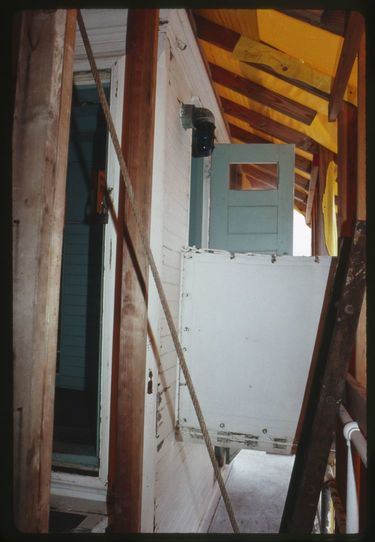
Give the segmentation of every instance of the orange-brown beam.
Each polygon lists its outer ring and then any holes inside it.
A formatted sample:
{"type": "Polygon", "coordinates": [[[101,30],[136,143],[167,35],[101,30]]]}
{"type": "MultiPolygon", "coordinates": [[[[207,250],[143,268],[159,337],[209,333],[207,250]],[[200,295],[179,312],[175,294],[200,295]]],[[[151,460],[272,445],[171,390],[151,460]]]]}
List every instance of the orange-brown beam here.
{"type": "Polygon", "coordinates": [[[343,103],[343,99],[356,56],[358,52],[362,36],[364,32],[364,20],[362,14],[353,10],[349,16],[345,36],[337,69],[333,82],[329,100],[328,111],[328,121],[335,121],[340,113],[343,103]]]}
{"type": "MultiPolygon", "coordinates": [[[[147,324],[147,293],[148,265],[128,200],[122,190],[119,205],[119,223],[125,218],[125,235],[127,242],[122,248],[122,258],[118,260],[116,292],[113,369],[114,377],[112,389],[111,422],[110,490],[113,507],[109,525],[112,532],[141,532],[144,404],[147,324]]],[[[159,9],[135,9],[128,12],[126,44],[126,61],[122,140],[122,148],[132,182],[135,199],[143,220],[143,225],[149,236],[150,220],[156,77],[158,22],[159,9]]],[[[124,241],[118,232],[118,246],[124,241]]]]}
{"type": "Polygon", "coordinates": [[[52,455],[53,421],[61,263],[65,202],[66,178],[76,24],[76,10],[34,10],[22,12],[19,29],[20,33],[16,79],[13,132],[13,377],[14,470],[13,479],[14,522],[20,531],[28,533],[47,533],[49,526],[49,508],[52,455]]]}

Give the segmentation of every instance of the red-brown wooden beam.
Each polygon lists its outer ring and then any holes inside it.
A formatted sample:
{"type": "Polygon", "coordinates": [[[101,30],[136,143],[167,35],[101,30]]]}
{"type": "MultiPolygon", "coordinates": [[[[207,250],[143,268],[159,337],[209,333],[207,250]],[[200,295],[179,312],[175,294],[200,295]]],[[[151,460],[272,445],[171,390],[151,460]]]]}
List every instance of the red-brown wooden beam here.
{"type": "Polygon", "coordinates": [[[217,65],[210,63],[209,66],[213,81],[245,96],[253,100],[278,111],[305,124],[310,125],[316,116],[315,110],[296,102],[258,84],[253,82],[246,78],[225,69],[217,65]]]}
{"type": "Polygon", "coordinates": [[[268,144],[273,142],[257,135],[247,131],[233,124],[229,123],[230,132],[230,136],[244,143],[253,144],[268,144]]]}
{"type": "MultiPolygon", "coordinates": [[[[196,27],[196,33],[198,38],[217,46],[229,52],[233,52],[234,48],[241,36],[241,34],[211,21],[194,13],[194,20],[196,27]]],[[[328,94],[304,82],[292,79],[276,72],[270,67],[265,65],[249,62],[248,64],[260,70],[271,74],[275,77],[294,85],[326,100],[330,99],[328,94]]],[[[270,46],[270,52],[273,50],[270,46]]]]}
{"type": "Polygon", "coordinates": [[[345,36],[338,65],[331,91],[328,108],[328,121],[335,121],[342,107],[344,94],[348,83],[355,59],[357,55],[364,30],[364,20],[362,15],[358,12],[352,11],[349,16],[347,27],[345,32],[345,36]]]}
{"type": "Polygon", "coordinates": [[[356,218],[357,204],[357,114],[356,108],[351,105],[344,102],[338,118],[338,219],[338,225],[339,231],[344,235],[351,231],[354,222],[356,218]]]}
{"type": "MultiPolygon", "coordinates": [[[[125,217],[125,235],[127,242],[122,248],[122,258],[117,261],[117,271],[114,342],[113,360],[114,376],[112,390],[110,445],[112,449],[109,476],[111,505],[110,530],[118,533],[141,532],[144,406],[147,323],[147,293],[148,265],[129,203],[122,190],[119,205],[119,223],[125,217]]],[[[144,229],[149,232],[150,222],[153,146],[159,9],[135,10],[128,11],[126,46],[126,62],[122,138],[122,148],[132,183],[136,202],[142,216],[144,229]]],[[[118,232],[118,248],[123,243],[122,232],[118,232]]]]}
{"type": "Polygon", "coordinates": [[[315,344],[313,360],[315,370],[312,374],[312,381],[307,403],[291,478],[280,527],[280,533],[299,535],[312,533],[320,492],[322,487],[329,454],[335,431],[339,405],[343,398],[349,361],[354,344],[356,330],[365,287],[365,258],[366,228],[364,222],[357,222],[351,244],[347,238],[340,253],[334,284],[333,293],[329,302],[327,314],[322,314],[324,325],[323,332],[315,344]]]}
{"type": "MultiPolygon", "coordinates": [[[[263,138],[259,136],[230,123],[229,122],[230,133],[232,137],[244,143],[254,144],[261,143],[272,144],[272,140],[266,137],[273,137],[266,134],[263,138]]],[[[312,164],[311,160],[299,155],[295,154],[295,167],[300,170],[309,173],[311,172],[312,164]]]]}
{"type": "Polygon", "coordinates": [[[318,144],[312,139],[304,134],[271,119],[223,97],[220,97],[221,102],[225,113],[248,123],[254,128],[262,131],[287,143],[291,143],[295,144],[302,149],[312,152],[316,152],[318,148],[318,144]]]}
{"type": "Polygon", "coordinates": [[[47,533],[49,526],[49,506],[52,457],[53,423],[61,265],[65,202],[67,160],[71,105],[76,17],[76,10],[34,10],[22,12],[19,30],[20,34],[18,54],[13,131],[13,348],[13,427],[14,459],[13,490],[14,521],[20,531],[28,533],[47,533]]]}

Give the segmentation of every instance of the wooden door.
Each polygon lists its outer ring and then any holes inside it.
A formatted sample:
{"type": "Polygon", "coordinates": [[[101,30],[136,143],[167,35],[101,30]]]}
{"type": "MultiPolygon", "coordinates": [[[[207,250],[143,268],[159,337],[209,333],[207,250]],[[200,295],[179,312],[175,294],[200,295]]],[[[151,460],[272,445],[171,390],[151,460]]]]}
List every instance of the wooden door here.
{"type": "Polygon", "coordinates": [[[212,154],[210,208],[209,247],[234,252],[245,252],[287,254],[292,254],[293,234],[293,197],[294,175],[294,146],[285,144],[218,144],[212,154]],[[243,182],[237,182],[239,173],[243,176],[243,182]]]}

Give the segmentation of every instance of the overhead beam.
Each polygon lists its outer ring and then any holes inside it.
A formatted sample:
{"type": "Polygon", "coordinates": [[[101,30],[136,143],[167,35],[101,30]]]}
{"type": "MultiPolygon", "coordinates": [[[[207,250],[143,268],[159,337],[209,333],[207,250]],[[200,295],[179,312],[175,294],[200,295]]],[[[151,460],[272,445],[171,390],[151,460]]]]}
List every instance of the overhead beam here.
{"type": "MultiPolygon", "coordinates": [[[[143,438],[146,364],[148,263],[128,199],[122,186],[119,196],[119,222],[125,221],[125,231],[117,231],[117,248],[113,348],[113,369],[111,415],[109,482],[111,505],[109,524],[110,531],[116,533],[140,533],[141,523],[143,457],[143,438]],[[128,242],[123,243],[123,234],[128,242]]],[[[130,9],[128,13],[126,43],[126,62],[122,138],[122,149],[132,183],[134,198],[142,218],[144,230],[149,234],[150,226],[154,126],[159,9],[130,9]]]]}
{"type": "Polygon", "coordinates": [[[364,20],[362,15],[358,12],[352,11],[349,16],[347,27],[339,61],[336,73],[333,82],[329,100],[328,111],[328,121],[335,121],[342,107],[344,94],[346,89],[356,56],[359,50],[361,39],[364,32],[364,20]]]}
{"type": "Polygon", "coordinates": [[[247,108],[223,97],[220,97],[223,108],[225,113],[238,118],[248,123],[255,128],[260,130],[272,136],[282,140],[288,143],[292,143],[305,150],[311,152],[316,152],[318,148],[318,144],[308,136],[291,128],[247,108]]]}
{"type": "Polygon", "coordinates": [[[22,12],[18,55],[13,132],[13,382],[13,407],[14,481],[13,490],[14,518],[16,526],[22,533],[47,533],[49,526],[49,507],[52,455],[53,421],[61,266],[65,202],[66,178],[76,24],[76,10],[33,10],[22,12]]]}
{"type": "Polygon", "coordinates": [[[273,91],[253,82],[248,79],[234,73],[210,62],[209,66],[211,73],[214,82],[224,86],[266,106],[276,110],[284,114],[305,124],[310,125],[316,116],[316,111],[310,108],[281,95],[273,91]]]}
{"type": "MultiPolygon", "coordinates": [[[[232,53],[241,36],[241,34],[213,22],[194,13],[194,19],[196,26],[198,38],[232,53]]],[[[328,101],[329,97],[329,94],[305,82],[299,81],[275,71],[269,66],[252,62],[248,62],[248,64],[260,70],[270,74],[297,87],[307,91],[328,101]]],[[[271,53],[276,50],[271,47],[269,47],[271,53]]]]}
{"type": "MultiPolygon", "coordinates": [[[[236,139],[244,143],[272,143],[271,139],[266,139],[241,128],[236,125],[229,123],[229,127],[231,136],[236,139]]],[[[312,166],[312,162],[306,158],[300,155],[295,154],[295,167],[300,170],[310,174],[312,166]]],[[[267,137],[267,135],[264,136],[267,137]]]]}

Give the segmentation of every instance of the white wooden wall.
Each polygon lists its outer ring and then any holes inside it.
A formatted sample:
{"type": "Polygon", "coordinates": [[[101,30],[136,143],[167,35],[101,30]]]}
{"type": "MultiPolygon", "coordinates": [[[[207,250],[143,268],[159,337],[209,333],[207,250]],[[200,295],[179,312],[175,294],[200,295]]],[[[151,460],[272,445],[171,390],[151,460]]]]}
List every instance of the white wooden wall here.
{"type": "MultiPolygon", "coordinates": [[[[192,35],[186,26],[187,18],[183,10],[170,10],[169,23],[160,36],[157,93],[151,228],[151,247],[160,270],[164,286],[175,322],[179,324],[181,248],[188,245],[191,153],[191,130],[183,130],[180,120],[180,108],[182,103],[195,103],[212,110],[217,120],[219,141],[227,140],[224,126],[211,90],[192,35]]],[[[151,278],[149,294],[149,319],[160,348],[161,366],[155,361],[149,345],[146,371],[153,374],[154,389],[152,394],[146,394],[146,409],[142,532],[197,532],[208,509],[217,495],[213,472],[205,445],[179,441],[175,433],[178,374],[177,359],[169,331],[151,278]]]]}

